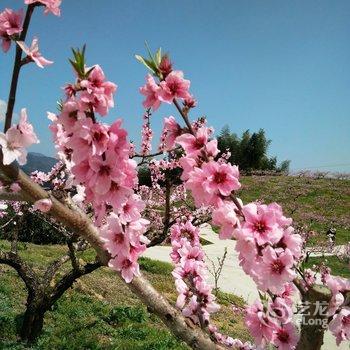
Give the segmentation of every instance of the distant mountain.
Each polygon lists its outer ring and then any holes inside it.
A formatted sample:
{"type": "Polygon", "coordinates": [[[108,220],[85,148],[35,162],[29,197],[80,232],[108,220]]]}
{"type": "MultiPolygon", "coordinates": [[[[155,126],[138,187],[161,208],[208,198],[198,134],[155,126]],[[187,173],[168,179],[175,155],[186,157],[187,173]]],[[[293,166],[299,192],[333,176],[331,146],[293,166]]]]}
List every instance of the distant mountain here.
{"type": "Polygon", "coordinates": [[[57,163],[57,159],[43,155],[44,154],[33,152],[29,152],[27,156],[27,162],[22,168],[22,169],[25,173],[29,174],[34,171],[37,170],[45,172],[49,172],[53,166],[57,163]]]}

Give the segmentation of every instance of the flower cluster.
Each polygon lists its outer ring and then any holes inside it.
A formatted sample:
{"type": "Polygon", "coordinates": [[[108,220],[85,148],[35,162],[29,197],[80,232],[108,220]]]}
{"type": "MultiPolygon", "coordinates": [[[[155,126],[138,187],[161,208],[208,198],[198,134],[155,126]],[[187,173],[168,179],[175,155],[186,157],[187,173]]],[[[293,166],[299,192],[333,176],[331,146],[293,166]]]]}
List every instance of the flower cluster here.
{"type": "Polygon", "coordinates": [[[67,175],[65,171],[62,169],[64,169],[64,165],[61,161],[57,161],[57,162],[51,169],[48,173],[36,170],[30,174],[31,179],[35,182],[41,185],[43,185],[48,182],[51,182],[52,185],[54,189],[55,189],[59,188],[63,186],[68,189],[68,186],[65,180],[66,180],[67,175]]]}
{"type": "MultiPolygon", "coordinates": [[[[24,53],[28,56],[21,62],[24,64],[30,62],[35,62],[41,69],[46,65],[52,64],[53,62],[46,59],[40,54],[38,43],[38,39],[34,37],[29,48],[21,39],[20,36],[23,30],[23,9],[16,11],[6,8],[4,11],[0,12],[0,38],[2,42],[2,51],[7,52],[10,48],[12,40],[16,42],[24,53]]],[[[41,5],[45,6],[45,14],[50,12],[58,16],[60,15],[60,8],[61,0],[25,0],[24,3],[28,5],[41,5]]]]}
{"type": "Polygon", "coordinates": [[[155,80],[152,75],[148,74],[146,78],[146,84],[140,88],[140,92],[146,97],[142,105],[146,108],[153,108],[153,110],[157,110],[162,102],[170,104],[177,98],[182,100],[193,99],[189,92],[190,82],[189,80],[184,79],[183,72],[179,71],[171,71],[165,78],[165,79],[158,84],[155,80]]]}
{"type": "Polygon", "coordinates": [[[32,61],[40,68],[44,68],[44,66],[49,65],[53,63],[53,61],[48,60],[42,56],[42,55],[39,50],[38,38],[34,37],[30,47],[29,47],[22,41],[17,41],[17,43],[22,50],[27,56],[27,60],[32,61]]]}
{"type": "Polygon", "coordinates": [[[324,284],[331,290],[332,294],[332,298],[329,305],[327,311],[330,318],[331,316],[331,320],[329,324],[329,329],[333,334],[336,338],[337,345],[346,340],[350,341],[350,303],[348,299],[350,294],[350,280],[344,278],[331,276],[329,273],[324,276],[324,284]]]}
{"type": "Polygon", "coordinates": [[[6,133],[0,133],[0,143],[2,151],[3,157],[3,164],[6,165],[10,164],[16,160],[17,160],[20,165],[24,165],[27,160],[27,152],[26,148],[32,145],[32,144],[39,143],[39,141],[33,129],[33,127],[27,120],[27,116],[26,109],[22,109],[21,111],[19,123],[14,125],[7,130],[6,133]]]}
{"type": "Polygon", "coordinates": [[[8,51],[11,45],[11,40],[19,35],[22,31],[23,11],[22,9],[16,12],[14,10],[6,8],[3,12],[0,12],[0,38],[2,41],[2,48],[4,52],[8,51]]]}
{"type": "MultiPolygon", "coordinates": [[[[109,125],[96,121],[95,112],[103,117],[114,104],[113,95],[116,89],[116,85],[106,80],[103,71],[99,65],[89,68],[85,68],[85,72],[77,72],[78,76],[76,82],[65,87],[66,99],[62,104],[61,113],[57,116],[50,114],[53,123],[51,127],[59,154],[73,175],[73,184],[84,190],[83,199],[85,204],[91,204],[94,210],[96,225],[100,226],[101,236],[105,243],[105,247],[111,255],[110,266],[121,272],[126,281],[130,282],[133,276],[140,274],[137,262],[138,256],[144,251],[146,239],[141,235],[145,232],[148,221],[140,217],[144,206],[139,197],[133,193],[137,183],[136,161],[129,159],[130,144],[127,139],[127,132],[121,128],[121,119],[109,125]]],[[[83,55],[79,54],[79,58],[83,59],[83,55]]]]}
{"type": "Polygon", "coordinates": [[[207,274],[207,269],[204,260],[204,254],[199,239],[199,229],[188,220],[174,225],[171,229],[171,240],[172,248],[171,257],[176,267],[173,272],[175,279],[175,283],[178,294],[179,293],[176,304],[182,311],[185,316],[190,318],[196,323],[204,327],[209,324],[209,316],[218,310],[219,306],[215,302],[215,297],[212,293],[212,287],[206,282],[207,274]]]}
{"type": "Polygon", "coordinates": [[[181,178],[185,183],[185,187],[191,191],[197,207],[210,205],[217,208],[223,204],[225,199],[230,196],[232,192],[240,188],[238,167],[224,162],[213,160],[218,155],[217,140],[210,140],[212,129],[200,124],[197,128],[193,128],[195,135],[188,132],[176,137],[175,142],[181,146],[185,152],[185,156],[180,159],[179,162],[183,170],[181,178]]]}
{"type": "MultiPolygon", "coordinates": [[[[291,283],[296,276],[294,268],[301,255],[302,239],[300,235],[296,234],[291,226],[292,220],[285,217],[280,206],[275,203],[268,205],[253,203],[244,206],[240,200],[232,201],[232,194],[240,188],[238,168],[227,162],[227,156],[218,158],[217,140],[210,140],[212,129],[208,128],[202,120],[192,126],[192,132],[181,128],[173,118],[165,119],[165,124],[162,139],[165,149],[173,147],[177,144],[184,148],[185,154],[178,161],[182,169],[181,179],[185,182],[185,187],[191,191],[197,207],[208,206],[213,210],[213,223],[219,226],[221,239],[237,239],[236,249],[239,253],[240,263],[246,273],[252,277],[260,290],[270,293],[275,297],[268,302],[267,307],[271,310],[275,310],[274,317],[265,317],[266,309],[259,301],[247,310],[247,325],[256,340],[257,345],[262,346],[270,342],[282,349],[294,349],[299,338],[296,327],[291,323],[291,298],[292,290],[291,283]],[[280,309],[284,310],[281,317],[280,309]]],[[[228,346],[233,346],[232,338],[221,335],[217,330],[212,332],[217,340],[228,346]]],[[[180,303],[187,298],[187,292],[186,285],[177,280],[180,303]]],[[[181,261],[178,251],[183,246],[175,240],[172,258],[175,262],[181,261]]],[[[184,262],[181,268],[185,269],[184,262]]]]}
{"type": "Polygon", "coordinates": [[[144,114],[143,119],[142,132],[141,153],[144,156],[149,154],[152,149],[152,145],[153,131],[150,126],[150,112],[149,110],[144,114]]]}
{"type": "Polygon", "coordinates": [[[295,349],[299,339],[299,335],[296,327],[292,322],[292,318],[293,312],[291,307],[293,302],[291,298],[292,294],[292,284],[286,284],[284,287],[284,291],[273,299],[265,300],[264,303],[257,301],[246,309],[246,324],[255,341],[255,344],[264,348],[267,344],[271,343],[280,349],[288,350],[295,349]]]}
{"type": "Polygon", "coordinates": [[[251,276],[261,291],[269,291],[275,294],[279,294],[283,291],[285,283],[290,282],[296,277],[294,267],[301,256],[302,240],[301,236],[295,233],[293,227],[290,226],[292,220],[284,216],[281,208],[278,204],[274,203],[268,205],[256,203],[251,203],[242,207],[242,213],[244,217],[233,232],[234,237],[237,239],[236,249],[239,253],[240,264],[245,272],[251,276]]]}
{"type": "Polygon", "coordinates": [[[164,118],[164,124],[161,136],[161,142],[160,140],[159,150],[162,151],[171,151],[174,147],[176,138],[181,135],[182,131],[182,130],[179,124],[178,124],[173,116],[171,116],[167,118],[164,118]]]}

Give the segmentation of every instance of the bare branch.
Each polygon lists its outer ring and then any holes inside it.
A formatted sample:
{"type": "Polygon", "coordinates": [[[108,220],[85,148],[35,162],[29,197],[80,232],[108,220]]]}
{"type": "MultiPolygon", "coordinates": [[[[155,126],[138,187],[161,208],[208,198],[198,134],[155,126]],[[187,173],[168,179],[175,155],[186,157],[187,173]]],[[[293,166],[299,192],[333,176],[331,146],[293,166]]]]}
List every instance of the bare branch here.
{"type": "Polygon", "coordinates": [[[36,280],[36,276],[32,268],[16,253],[9,251],[11,252],[4,252],[0,250],[0,264],[5,264],[15,269],[20,277],[22,279],[26,286],[28,290],[33,290],[35,285],[36,280]]]}
{"type": "MultiPolygon", "coordinates": [[[[15,103],[16,98],[17,86],[21,67],[22,55],[22,49],[16,44],[16,53],[11,82],[10,90],[8,100],[4,129],[4,133],[11,127],[13,111],[15,103]]],[[[28,29],[32,14],[36,5],[37,4],[30,4],[27,8],[25,18],[23,24],[23,29],[19,37],[19,41],[25,41],[28,29]]]]}
{"type": "Polygon", "coordinates": [[[78,260],[75,253],[76,251],[76,250],[72,241],[73,240],[69,240],[68,243],[69,252],[69,256],[71,261],[71,263],[73,270],[79,271],[80,269],[79,261],[78,260]]]}

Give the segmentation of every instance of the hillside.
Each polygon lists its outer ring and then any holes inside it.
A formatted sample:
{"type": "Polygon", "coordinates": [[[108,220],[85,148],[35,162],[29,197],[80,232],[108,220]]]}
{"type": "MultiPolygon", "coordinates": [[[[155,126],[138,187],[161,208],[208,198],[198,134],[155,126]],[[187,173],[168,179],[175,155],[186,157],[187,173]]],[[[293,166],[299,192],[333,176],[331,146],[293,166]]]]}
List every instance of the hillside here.
{"type": "Polygon", "coordinates": [[[33,152],[29,152],[27,156],[27,163],[22,167],[23,171],[29,174],[34,171],[37,170],[45,172],[49,172],[53,166],[57,163],[57,159],[43,155],[44,154],[33,152]]]}
{"type": "MultiPolygon", "coordinates": [[[[31,350],[60,349],[80,350],[85,349],[156,350],[184,350],[189,348],[178,340],[169,332],[158,318],[147,311],[146,307],[140,302],[120,280],[113,271],[106,268],[102,268],[78,280],[72,289],[66,292],[63,296],[46,315],[43,332],[34,346],[30,348],[18,342],[16,331],[25,307],[26,295],[26,290],[24,285],[17,276],[14,270],[1,264],[0,273],[0,349],[13,350],[31,350]]],[[[233,306],[241,307],[245,304],[241,298],[225,293],[219,293],[218,300],[222,308],[221,312],[213,317],[216,324],[221,330],[230,335],[246,340],[251,339],[243,323],[243,314],[231,311],[233,306]]],[[[171,302],[175,303],[177,295],[171,272],[173,268],[171,264],[140,258],[141,268],[147,277],[171,302]]],[[[37,271],[41,271],[51,262],[66,251],[66,247],[54,245],[41,246],[26,244],[21,247],[21,256],[37,271]]],[[[79,255],[81,259],[93,260],[94,254],[92,250],[79,255]]],[[[0,239],[0,248],[9,249],[9,243],[0,239]]]]}
{"type": "Polygon", "coordinates": [[[258,199],[266,203],[276,202],[282,205],[285,213],[289,216],[293,218],[295,224],[303,226],[307,230],[314,230],[316,234],[309,243],[326,242],[326,233],[329,228],[333,227],[337,229],[336,244],[343,244],[350,241],[350,180],[342,180],[327,178],[319,179],[303,177],[281,176],[243,176],[241,180],[242,184],[242,188],[238,194],[244,203],[258,199]]]}

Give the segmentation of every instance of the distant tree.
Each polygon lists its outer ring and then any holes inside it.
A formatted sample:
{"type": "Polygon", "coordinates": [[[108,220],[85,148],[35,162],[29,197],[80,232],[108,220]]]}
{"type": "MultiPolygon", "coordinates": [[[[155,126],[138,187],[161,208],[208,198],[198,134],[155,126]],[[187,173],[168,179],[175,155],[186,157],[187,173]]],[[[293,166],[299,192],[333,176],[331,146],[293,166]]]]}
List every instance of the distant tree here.
{"type": "Polygon", "coordinates": [[[290,160],[286,160],[282,162],[281,163],[278,168],[278,171],[283,172],[284,172],[288,173],[289,171],[290,164],[290,160]]]}
{"type": "Polygon", "coordinates": [[[138,177],[139,185],[142,185],[150,187],[152,186],[151,172],[147,165],[143,165],[138,168],[138,177]]]}
{"type": "Polygon", "coordinates": [[[232,154],[230,155],[229,162],[233,164],[239,165],[240,169],[245,170],[267,170],[283,172],[288,172],[290,163],[289,160],[284,161],[278,166],[276,157],[269,157],[267,154],[268,148],[271,143],[271,140],[266,138],[264,129],[261,129],[257,132],[251,134],[249,130],[244,131],[240,138],[237,134],[231,132],[229,127],[226,125],[222,129],[218,138],[218,147],[222,153],[228,151],[232,154]]]}

